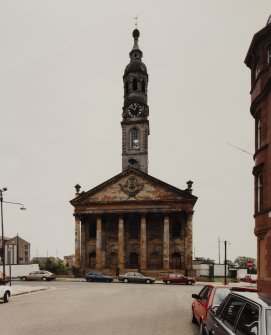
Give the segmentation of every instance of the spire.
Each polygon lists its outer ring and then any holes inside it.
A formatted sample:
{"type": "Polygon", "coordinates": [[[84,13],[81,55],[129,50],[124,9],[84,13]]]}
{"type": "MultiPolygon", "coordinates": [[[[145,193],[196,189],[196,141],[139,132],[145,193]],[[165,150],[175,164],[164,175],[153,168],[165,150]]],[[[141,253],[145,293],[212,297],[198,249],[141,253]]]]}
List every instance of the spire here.
{"type": "Polygon", "coordinates": [[[134,29],[133,34],[132,33],[134,40],[134,44],[132,50],[129,55],[130,55],[130,57],[131,61],[136,60],[141,60],[143,54],[139,47],[138,43],[138,39],[140,35],[140,33],[138,29],[134,29]]]}

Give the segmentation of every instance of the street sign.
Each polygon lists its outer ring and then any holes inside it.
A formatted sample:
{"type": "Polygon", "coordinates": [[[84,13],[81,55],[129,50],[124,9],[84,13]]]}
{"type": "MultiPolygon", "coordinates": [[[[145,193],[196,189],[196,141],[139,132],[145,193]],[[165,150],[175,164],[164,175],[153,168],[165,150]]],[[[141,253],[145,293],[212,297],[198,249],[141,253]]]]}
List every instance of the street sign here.
{"type": "Polygon", "coordinates": [[[252,269],[254,265],[254,264],[253,260],[248,260],[247,263],[247,267],[248,269],[252,269]]]}

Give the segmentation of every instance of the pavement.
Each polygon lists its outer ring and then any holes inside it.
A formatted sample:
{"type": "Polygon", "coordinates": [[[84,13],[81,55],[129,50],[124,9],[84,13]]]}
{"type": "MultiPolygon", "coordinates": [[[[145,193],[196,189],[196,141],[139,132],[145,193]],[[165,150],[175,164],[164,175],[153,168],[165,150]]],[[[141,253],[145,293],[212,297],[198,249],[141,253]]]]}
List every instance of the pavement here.
{"type": "Polygon", "coordinates": [[[49,289],[49,287],[41,286],[34,286],[16,285],[12,285],[11,288],[11,295],[14,296],[30,293],[35,292],[41,291],[49,289]]]}
{"type": "MultiPolygon", "coordinates": [[[[30,293],[47,290],[51,287],[44,286],[40,286],[22,285],[16,285],[16,281],[15,279],[13,283],[12,281],[11,290],[12,296],[15,296],[30,293]]],[[[56,281],[85,282],[84,278],[60,278],[56,281]]],[[[235,286],[243,286],[243,287],[247,286],[251,287],[256,287],[256,285],[254,285],[243,283],[230,283],[230,285],[235,286]]],[[[198,285],[202,286],[207,284],[207,282],[196,282],[196,285],[198,285]]],[[[222,283],[220,282],[216,282],[218,283],[211,283],[217,285],[221,285],[222,283]]],[[[157,280],[159,281],[156,281],[157,284],[161,284],[164,282],[157,280]]],[[[5,286],[9,286],[8,284],[5,286]]]]}

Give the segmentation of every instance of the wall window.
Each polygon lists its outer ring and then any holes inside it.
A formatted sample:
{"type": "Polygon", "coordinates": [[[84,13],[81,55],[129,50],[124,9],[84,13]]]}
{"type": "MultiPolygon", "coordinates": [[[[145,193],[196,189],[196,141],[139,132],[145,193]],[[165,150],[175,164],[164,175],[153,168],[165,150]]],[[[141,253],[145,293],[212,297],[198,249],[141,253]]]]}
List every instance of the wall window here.
{"type": "Polygon", "coordinates": [[[261,212],[263,209],[263,174],[261,170],[255,177],[256,181],[256,212],[261,212]]]}
{"type": "Polygon", "coordinates": [[[133,90],[136,91],[137,89],[137,80],[135,79],[133,79],[133,90]]]}
{"type": "Polygon", "coordinates": [[[270,66],[271,64],[271,45],[270,45],[267,50],[267,62],[270,66]]]}
{"type": "Polygon", "coordinates": [[[133,128],[130,132],[130,148],[133,149],[139,149],[139,133],[137,129],[133,128]]]}
{"type": "Polygon", "coordinates": [[[89,237],[92,238],[96,238],[96,222],[91,222],[89,225],[89,237]]]}
{"type": "Polygon", "coordinates": [[[255,81],[257,79],[259,75],[261,70],[260,64],[258,61],[255,68],[255,81]]]}
{"type": "Polygon", "coordinates": [[[258,115],[256,119],[255,120],[255,147],[256,151],[260,149],[261,147],[261,117],[260,113],[258,113],[258,115]]]}

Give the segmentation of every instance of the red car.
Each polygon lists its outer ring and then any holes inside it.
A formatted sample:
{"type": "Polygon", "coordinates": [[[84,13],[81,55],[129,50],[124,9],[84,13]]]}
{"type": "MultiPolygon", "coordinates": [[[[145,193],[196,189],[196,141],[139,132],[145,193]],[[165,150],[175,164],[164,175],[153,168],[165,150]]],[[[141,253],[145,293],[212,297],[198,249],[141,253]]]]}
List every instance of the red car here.
{"type": "Polygon", "coordinates": [[[196,299],[192,302],[192,322],[200,324],[200,334],[204,334],[205,323],[208,309],[213,306],[218,306],[223,300],[230,292],[230,287],[225,285],[214,285],[210,284],[203,287],[199,294],[192,294],[192,298],[196,299]]]}
{"type": "Polygon", "coordinates": [[[191,285],[195,283],[195,279],[190,277],[183,276],[182,274],[170,274],[162,278],[163,282],[167,284],[173,284],[177,283],[180,284],[184,284],[191,285]]]}
{"type": "Polygon", "coordinates": [[[257,279],[257,277],[253,275],[246,275],[246,276],[240,279],[240,281],[250,283],[256,283],[257,279]]]}

